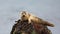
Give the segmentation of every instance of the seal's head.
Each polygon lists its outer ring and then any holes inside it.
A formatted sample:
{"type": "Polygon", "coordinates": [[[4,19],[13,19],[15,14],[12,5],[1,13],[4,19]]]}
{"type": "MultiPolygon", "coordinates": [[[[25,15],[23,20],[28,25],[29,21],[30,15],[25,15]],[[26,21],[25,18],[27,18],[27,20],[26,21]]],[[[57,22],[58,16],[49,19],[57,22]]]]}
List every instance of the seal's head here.
{"type": "Polygon", "coordinates": [[[21,19],[24,20],[29,20],[27,19],[31,16],[30,15],[28,12],[24,11],[22,11],[21,14],[21,19]]]}

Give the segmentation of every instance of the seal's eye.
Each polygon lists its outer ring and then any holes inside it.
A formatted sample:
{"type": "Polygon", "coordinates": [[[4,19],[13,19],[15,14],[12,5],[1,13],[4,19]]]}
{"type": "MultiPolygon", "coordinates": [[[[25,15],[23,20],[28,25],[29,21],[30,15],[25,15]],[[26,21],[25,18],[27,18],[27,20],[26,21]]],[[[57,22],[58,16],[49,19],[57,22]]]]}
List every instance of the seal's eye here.
{"type": "Polygon", "coordinates": [[[24,11],[21,13],[26,15],[26,12],[24,11]]]}

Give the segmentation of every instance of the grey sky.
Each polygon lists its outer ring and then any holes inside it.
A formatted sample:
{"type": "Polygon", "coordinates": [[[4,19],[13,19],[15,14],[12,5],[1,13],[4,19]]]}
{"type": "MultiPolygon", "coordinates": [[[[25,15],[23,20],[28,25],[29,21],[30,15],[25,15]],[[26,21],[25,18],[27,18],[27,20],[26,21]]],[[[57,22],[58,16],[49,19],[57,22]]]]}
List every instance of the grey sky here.
{"type": "Polygon", "coordinates": [[[51,22],[55,24],[55,27],[49,27],[49,28],[52,32],[54,34],[59,34],[60,32],[59,33],[60,29],[60,0],[0,0],[0,34],[10,34],[11,29],[13,25],[15,22],[14,21],[18,19],[19,19],[20,15],[19,17],[19,12],[23,10],[27,10],[27,11],[36,15],[41,18],[51,22]]]}

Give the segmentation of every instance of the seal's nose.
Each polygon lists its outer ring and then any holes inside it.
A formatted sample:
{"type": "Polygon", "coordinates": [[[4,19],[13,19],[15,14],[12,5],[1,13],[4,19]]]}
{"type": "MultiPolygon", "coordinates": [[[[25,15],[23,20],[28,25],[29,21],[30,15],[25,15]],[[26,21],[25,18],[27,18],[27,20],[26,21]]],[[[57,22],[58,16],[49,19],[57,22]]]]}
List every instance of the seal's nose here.
{"type": "Polygon", "coordinates": [[[21,16],[24,17],[25,17],[25,15],[21,16]]]}

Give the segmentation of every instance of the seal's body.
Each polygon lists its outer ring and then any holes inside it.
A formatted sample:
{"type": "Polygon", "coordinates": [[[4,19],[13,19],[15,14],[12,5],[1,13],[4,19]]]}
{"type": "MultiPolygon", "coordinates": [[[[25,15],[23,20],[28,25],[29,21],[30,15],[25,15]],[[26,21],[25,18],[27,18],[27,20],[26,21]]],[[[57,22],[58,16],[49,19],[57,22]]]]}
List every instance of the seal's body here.
{"type": "Polygon", "coordinates": [[[28,23],[32,23],[32,22],[37,24],[41,24],[53,27],[54,25],[46,21],[44,21],[44,20],[33,15],[28,13],[29,12],[22,11],[21,15],[21,19],[24,20],[28,20],[28,23]]]}

